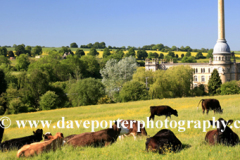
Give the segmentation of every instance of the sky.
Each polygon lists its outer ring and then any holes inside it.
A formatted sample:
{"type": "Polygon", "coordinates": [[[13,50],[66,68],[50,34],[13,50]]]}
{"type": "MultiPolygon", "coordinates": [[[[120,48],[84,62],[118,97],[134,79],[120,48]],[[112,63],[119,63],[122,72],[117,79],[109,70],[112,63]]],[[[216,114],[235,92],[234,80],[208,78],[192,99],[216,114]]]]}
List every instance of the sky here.
{"type": "MultiPolygon", "coordinates": [[[[161,43],[170,47],[174,45],[180,48],[182,46],[189,46],[192,48],[213,48],[216,43],[218,36],[218,10],[218,0],[37,0],[1,0],[0,19],[0,46],[17,44],[23,44],[33,46],[39,45],[49,47],[54,47],[69,46],[72,42],[76,42],[79,46],[97,42],[105,42],[107,46],[109,45],[118,47],[129,46],[141,47],[145,45],[156,44],[161,43]]],[[[240,0],[225,0],[225,25],[226,39],[232,51],[240,51],[240,0]]]]}

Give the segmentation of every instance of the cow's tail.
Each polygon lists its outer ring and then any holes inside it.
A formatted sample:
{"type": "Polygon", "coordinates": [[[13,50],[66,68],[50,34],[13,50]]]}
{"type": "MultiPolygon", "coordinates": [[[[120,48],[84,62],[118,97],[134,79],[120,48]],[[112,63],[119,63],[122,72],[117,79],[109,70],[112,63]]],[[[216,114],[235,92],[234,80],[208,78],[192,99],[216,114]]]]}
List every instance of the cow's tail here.
{"type": "Polygon", "coordinates": [[[204,101],[204,99],[201,99],[198,104],[197,109],[198,109],[200,102],[204,101]]]}

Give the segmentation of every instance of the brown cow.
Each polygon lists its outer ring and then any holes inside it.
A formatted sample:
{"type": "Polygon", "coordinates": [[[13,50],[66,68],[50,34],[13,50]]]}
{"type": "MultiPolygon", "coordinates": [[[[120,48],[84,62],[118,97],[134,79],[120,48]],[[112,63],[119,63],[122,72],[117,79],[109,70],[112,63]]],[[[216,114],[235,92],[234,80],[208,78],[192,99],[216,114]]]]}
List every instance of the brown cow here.
{"type": "Polygon", "coordinates": [[[206,110],[207,115],[209,111],[209,110],[213,110],[214,112],[215,114],[215,112],[219,113],[223,113],[223,108],[222,110],[219,102],[217,99],[201,99],[197,107],[197,109],[201,101],[202,103],[202,110],[204,115],[205,111],[206,110]]]}
{"type": "Polygon", "coordinates": [[[163,105],[161,106],[151,106],[150,108],[150,112],[151,114],[149,118],[154,120],[154,117],[155,115],[160,116],[165,115],[167,119],[168,115],[170,117],[170,119],[172,114],[176,116],[177,117],[178,117],[178,113],[177,110],[172,109],[170,106],[163,105]]]}
{"type": "Polygon", "coordinates": [[[76,135],[72,138],[67,141],[66,143],[71,145],[75,147],[80,146],[86,146],[101,147],[109,145],[115,142],[117,139],[119,135],[125,134],[129,133],[129,130],[125,128],[123,128],[120,124],[120,127],[118,127],[118,123],[116,121],[115,124],[110,128],[102,130],[95,132],[89,132],[76,135]]]}
{"type": "Polygon", "coordinates": [[[51,150],[56,151],[57,148],[61,148],[63,141],[63,137],[64,137],[62,133],[59,132],[55,134],[57,135],[51,137],[50,140],[41,142],[34,143],[28,144],[30,145],[25,145],[20,149],[18,150],[17,155],[18,158],[24,156],[26,157],[33,156],[36,154],[41,154],[42,152],[46,152],[51,150]]]}
{"type": "MultiPolygon", "coordinates": [[[[52,134],[49,132],[48,132],[43,135],[44,139],[44,141],[50,140],[52,138],[52,134]]],[[[70,135],[66,137],[64,137],[63,144],[69,140],[69,139],[73,138],[76,134],[72,134],[74,135],[70,135]]]]}
{"type": "Polygon", "coordinates": [[[179,150],[182,149],[182,144],[179,139],[175,136],[173,132],[167,129],[162,129],[156,134],[152,137],[146,139],[146,144],[145,142],[146,148],[146,150],[150,149],[150,150],[155,152],[155,151],[160,153],[158,154],[161,154],[168,151],[174,151],[174,152],[179,150]]]}
{"type": "Polygon", "coordinates": [[[124,138],[124,136],[128,136],[131,135],[135,138],[133,139],[136,140],[136,136],[147,136],[147,132],[146,131],[144,126],[143,128],[143,124],[138,121],[132,120],[122,120],[121,122],[122,126],[126,127],[129,131],[129,132],[130,133],[119,136],[119,138],[120,140],[124,138]],[[138,130],[138,126],[139,128],[139,133],[138,130]]]}
{"type": "MultiPolygon", "coordinates": [[[[223,118],[219,118],[218,121],[215,122],[215,126],[217,126],[217,128],[216,130],[212,130],[208,132],[207,133],[205,137],[205,141],[212,145],[218,144],[222,144],[234,146],[235,145],[239,142],[239,138],[237,134],[232,131],[227,125],[229,125],[233,123],[233,120],[229,120],[227,123],[223,118]]],[[[210,123],[212,126],[214,122],[211,120],[210,119],[210,123]]]]}

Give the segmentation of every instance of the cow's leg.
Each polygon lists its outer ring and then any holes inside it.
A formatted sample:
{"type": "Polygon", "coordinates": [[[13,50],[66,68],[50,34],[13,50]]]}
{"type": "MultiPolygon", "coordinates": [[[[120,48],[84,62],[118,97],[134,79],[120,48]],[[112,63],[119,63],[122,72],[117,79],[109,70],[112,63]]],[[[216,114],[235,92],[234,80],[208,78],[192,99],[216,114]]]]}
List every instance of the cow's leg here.
{"type": "Polygon", "coordinates": [[[207,109],[206,113],[208,116],[209,109],[207,109]]]}
{"type": "Polygon", "coordinates": [[[134,138],[135,141],[136,139],[136,133],[130,133],[134,138]]]}
{"type": "Polygon", "coordinates": [[[151,118],[154,122],[154,114],[151,114],[150,119],[151,121],[151,118]]]}
{"type": "Polygon", "coordinates": [[[205,109],[202,109],[204,115],[205,112],[205,109]]]}

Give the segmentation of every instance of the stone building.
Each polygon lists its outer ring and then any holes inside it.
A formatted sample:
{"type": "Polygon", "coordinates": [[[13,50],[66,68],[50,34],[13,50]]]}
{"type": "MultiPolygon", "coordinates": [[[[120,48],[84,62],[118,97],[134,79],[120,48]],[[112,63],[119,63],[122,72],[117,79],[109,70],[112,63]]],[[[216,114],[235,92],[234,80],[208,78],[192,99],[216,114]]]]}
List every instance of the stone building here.
{"type": "Polygon", "coordinates": [[[233,80],[240,80],[240,63],[236,63],[234,53],[231,53],[230,48],[226,41],[225,36],[224,15],[224,0],[218,0],[218,39],[213,51],[213,61],[210,57],[209,62],[210,63],[173,63],[172,61],[169,63],[164,63],[161,61],[159,65],[159,59],[153,59],[151,63],[148,59],[145,62],[145,69],[155,71],[159,69],[163,69],[165,70],[173,66],[182,65],[187,65],[191,66],[194,70],[195,71],[193,79],[194,80],[193,84],[194,88],[200,84],[204,84],[204,85],[208,84],[209,79],[214,69],[218,69],[219,75],[222,81],[222,83],[233,80]],[[231,61],[231,57],[233,57],[233,61],[231,61]]]}

